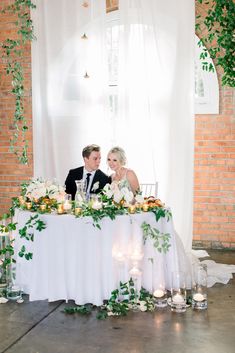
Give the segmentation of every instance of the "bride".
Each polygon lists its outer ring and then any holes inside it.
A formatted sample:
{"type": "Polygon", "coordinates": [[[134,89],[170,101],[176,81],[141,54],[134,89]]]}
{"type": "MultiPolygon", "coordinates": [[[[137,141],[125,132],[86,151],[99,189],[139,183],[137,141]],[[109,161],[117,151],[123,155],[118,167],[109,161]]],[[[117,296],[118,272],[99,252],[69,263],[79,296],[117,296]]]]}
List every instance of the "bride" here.
{"type": "Polygon", "coordinates": [[[138,179],[134,171],[125,167],[126,162],[126,158],[125,151],[120,147],[116,146],[111,149],[108,153],[107,159],[108,167],[115,172],[111,175],[112,181],[112,182],[116,182],[120,185],[122,186],[126,186],[132,191],[134,195],[139,191],[140,187],[138,179]]]}

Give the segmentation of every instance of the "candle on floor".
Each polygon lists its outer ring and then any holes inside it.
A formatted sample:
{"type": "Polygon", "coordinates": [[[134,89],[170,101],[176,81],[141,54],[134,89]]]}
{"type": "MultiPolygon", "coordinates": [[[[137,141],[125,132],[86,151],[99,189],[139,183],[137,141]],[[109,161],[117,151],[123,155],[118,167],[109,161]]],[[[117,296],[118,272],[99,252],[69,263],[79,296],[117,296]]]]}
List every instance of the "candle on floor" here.
{"type": "Polygon", "coordinates": [[[163,297],[165,294],[165,293],[162,289],[159,289],[155,290],[153,294],[155,296],[153,297],[159,298],[163,297]]]}
{"type": "Polygon", "coordinates": [[[185,302],[183,301],[185,301],[183,296],[182,295],[177,293],[177,294],[172,297],[172,299],[173,303],[177,304],[181,304],[185,302]]]}
{"type": "Polygon", "coordinates": [[[195,293],[193,296],[193,298],[194,300],[199,302],[204,300],[205,299],[204,296],[200,293],[195,293]]]}

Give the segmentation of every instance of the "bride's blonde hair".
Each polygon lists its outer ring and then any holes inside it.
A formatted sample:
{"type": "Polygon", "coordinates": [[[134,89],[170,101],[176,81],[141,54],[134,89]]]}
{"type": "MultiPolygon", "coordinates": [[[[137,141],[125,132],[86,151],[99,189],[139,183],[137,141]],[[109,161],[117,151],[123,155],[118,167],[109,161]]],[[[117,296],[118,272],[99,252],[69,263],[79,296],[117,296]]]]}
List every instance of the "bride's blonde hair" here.
{"type": "Polygon", "coordinates": [[[117,158],[122,166],[124,166],[125,165],[127,161],[125,152],[121,147],[117,146],[116,146],[112,148],[111,149],[108,153],[108,155],[112,153],[115,154],[116,154],[117,158]]]}

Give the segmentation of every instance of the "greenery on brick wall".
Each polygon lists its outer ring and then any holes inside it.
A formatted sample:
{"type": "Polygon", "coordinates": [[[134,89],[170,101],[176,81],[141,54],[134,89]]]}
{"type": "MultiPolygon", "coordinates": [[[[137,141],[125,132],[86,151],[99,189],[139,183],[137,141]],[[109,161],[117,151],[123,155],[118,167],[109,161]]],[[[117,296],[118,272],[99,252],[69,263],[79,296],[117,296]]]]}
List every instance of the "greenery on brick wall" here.
{"type": "Polygon", "coordinates": [[[15,23],[15,32],[13,38],[7,38],[2,42],[0,44],[1,59],[5,68],[6,74],[11,77],[12,88],[11,91],[15,98],[15,109],[13,119],[13,135],[10,141],[10,150],[15,153],[18,159],[21,164],[28,164],[28,142],[26,138],[26,134],[28,130],[27,120],[25,116],[24,107],[25,88],[24,85],[24,73],[22,61],[25,46],[34,39],[33,26],[30,16],[30,9],[34,9],[36,7],[31,0],[16,0],[10,5],[5,7],[1,12],[4,15],[14,15],[16,19],[15,23]]]}
{"type": "Polygon", "coordinates": [[[234,0],[195,0],[199,3],[203,5],[203,12],[206,8],[206,12],[205,16],[198,14],[196,17],[196,31],[200,38],[199,46],[203,45],[208,49],[206,50],[205,48],[200,57],[202,60],[202,66],[204,70],[211,70],[210,64],[207,61],[207,50],[213,60],[215,65],[223,69],[222,81],[222,85],[226,86],[235,87],[235,5],[234,0]]]}

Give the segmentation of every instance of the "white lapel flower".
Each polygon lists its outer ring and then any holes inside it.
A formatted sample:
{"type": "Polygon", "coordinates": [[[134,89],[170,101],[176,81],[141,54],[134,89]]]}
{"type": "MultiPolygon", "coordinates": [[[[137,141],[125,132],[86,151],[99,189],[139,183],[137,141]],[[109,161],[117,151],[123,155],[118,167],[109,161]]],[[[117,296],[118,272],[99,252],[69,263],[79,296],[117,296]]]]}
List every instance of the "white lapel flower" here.
{"type": "Polygon", "coordinates": [[[96,184],[95,182],[92,188],[92,191],[96,191],[99,187],[99,181],[96,182],[96,184]]]}

